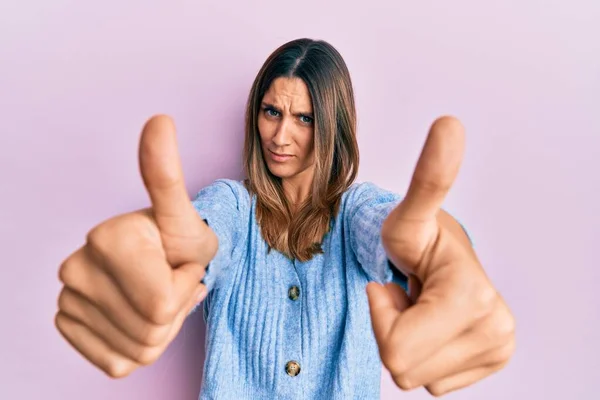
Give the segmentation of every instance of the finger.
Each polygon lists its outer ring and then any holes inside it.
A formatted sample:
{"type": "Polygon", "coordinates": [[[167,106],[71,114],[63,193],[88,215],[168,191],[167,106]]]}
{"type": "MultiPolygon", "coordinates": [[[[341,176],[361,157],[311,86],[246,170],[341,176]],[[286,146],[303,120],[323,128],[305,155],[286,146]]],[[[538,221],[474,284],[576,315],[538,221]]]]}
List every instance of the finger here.
{"type": "MultiPolygon", "coordinates": [[[[144,316],[144,306],[138,304],[138,309],[128,300],[104,269],[100,268],[97,261],[93,260],[85,247],[78,250],[61,265],[59,277],[65,286],[91,301],[112,323],[132,339],[142,344],[149,345],[155,345],[163,342],[166,332],[156,329],[149,329],[149,326],[159,325],[150,320],[149,316],[144,316]]],[[[146,315],[152,314],[147,310],[146,315]]],[[[141,287],[140,283],[135,287],[141,287]]]]}
{"type": "MultiPolygon", "coordinates": [[[[135,309],[150,321],[156,324],[169,324],[178,312],[185,304],[205,274],[205,265],[197,262],[187,262],[173,269],[166,258],[164,250],[156,243],[146,243],[143,236],[121,234],[114,230],[105,229],[106,233],[98,232],[96,236],[111,234],[115,237],[124,237],[120,240],[113,240],[109,243],[114,243],[109,251],[101,249],[100,246],[107,246],[97,243],[108,243],[110,239],[102,238],[94,239],[93,235],[89,241],[90,245],[85,247],[84,251],[91,260],[89,264],[98,266],[109,274],[135,309]]],[[[198,250],[196,246],[192,245],[188,247],[195,249],[194,258],[205,257],[209,254],[198,250]]],[[[186,259],[181,256],[180,261],[186,259]]]]}
{"type": "MultiPolygon", "coordinates": [[[[122,362],[133,361],[132,367],[152,364],[161,356],[180,330],[186,318],[198,301],[202,301],[206,292],[203,285],[198,285],[195,291],[195,295],[181,311],[175,319],[173,324],[162,328],[166,328],[166,335],[161,335],[165,338],[161,344],[154,346],[147,346],[134,341],[119,330],[95,307],[85,299],[75,292],[67,288],[63,289],[59,300],[60,308],[59,317],[57,314],[57,327],[62,324],[60,330],[64,337],[81,352],[85,351],[72,337],[74,328],[84,332],[88,331],[93,336],[93,341],[98,342],[96,347],[107,347],[113,350],[119,357],[128,359],[122,362]]],[[[88,356],[87,359],[98,365],[97,357],[88,356]]]]}
{"type": "Polygon", "coordinates": [[[205,275],[205,266],[214,256],[217,240],[213,231],[206,226],[206,232],[201,239],[179,237],[175,240],[169,240],[169,251],[165,249],[155,224],[146,212],[128,214],[106,222],[93,229],[88,235],[87,242],[82,251],[89,260],[82,256],[74,264],[81,262],[99,267],[109,275],[135,309],[149,320],[157,324],[171,323],[170,319],[179,309],[205,275]],[[175,265],[168,260],[167,253],[170,253],[175,265]],[[176,277],[186,277],[189,282],[180,279],[176,277]],[[181,268],[182,263],[187,267],[181,268]]]}
{"type": "Polygon", "coordinates": [[[464,279],[463,274],[451,270],[458,270],[450,266],[445,266],[432,275],[420,295],[417,302],[398,316],[393,329],[388,338],[389,360],[402,360],[401,364],[397,364],[397,370],[387,365],[393,375],[407,372],[429,358],[443,346],[455,339],[470,327],[478,314],[478,310],[471,309],[469,292],[462,292],[464,279]]]}
{"type": "Polygon", "coordinates": [[[487,346],[482,350],[467,338],[463,337],[454,344],[449,344],[429,359],[426,360],[415,368],[403,373],[395,375],[394,379],[400,387],[406,390],[413,389],[422,386],[426,386],[461,373],[474,369],[503,363],[509,359],[514,349],[514,340],[491,349],[487,346]]]}
{"type": "Polygon", "coordinates": [[[198,284],[204,276],[204,267],[197,263],[191,262],[182,265],[173,271],[173,281],[174,293],[177,293],[178,298],[176,301],[178,310],[185,309],[189,306],[189,302],[191,301],[195,303],[202,301],[207,294],[207,290],[204,284],[198,284]]]}
{"type": "Polygon", "coordinates": [[[171,331],[169,333],[167,341],[169,344],[176,337],[187,318],[192,311],[197,305],[203,301],[207,293],[204,285],[198,285],[198,286],[195,292],[195,296],[192,296],[189,300],[186,306],[180,311],[171,327],[171,331]]]}
{"type": "Polygon", "coordinates": [[[452,375],[479,367],[502,363],[511,357],[514,350],[515,344],[512,325],[506,323],[504,312],[496,312],[481,320],[478,324],[461,335],[455,340],[445,345],[431,357],[399,377],[408,386],[417,387],[432,383],[452,375]]]}
{"type": "Polygon", "coordinates": [[[385,338],[389,336],[395,320],[399,317],[400,313],[398,309],[399,299],[394,297],[386,287],[375,282],[370,282],[366,287],[371,317],[372,326],[374,334],[378,341],[385,342],[385,338]]]}
{"type": "Polygon", "coordinates": [[[441,207],[458,173],[463,156],[464,148],[464,128],[458,120],[452,117],[442,117],[433,123],[415,168],[407,194],[399,208],[402,220],[421,221],[434,219],[441,207]]]}
{"type": "Polygon", "coordinates": [[[503,364],[481,367],[459,373],[453,376],[441,380],[425,387],[429,393],[435,396],[441,396],[457,390],[465,388],[497,372],[503,368],[505,364],[503,364]]]}
{"type": "Polygon", "coordinates": [[[176,131],[174,123],[168,116],[158,115],[148,120],[142,131],[139,148],[139,162],[141,174],[146,188],[151,200],[153,212],[160,230],[174,236],[193,236],[194,232],[189,231],[195,227],[188,222],[191,214],[195,213],[186,189],[176,138],[176,131]]]}
{"type": "Polygon", "coordinates": [[[64,288],[59,297],[59,306],[60,312],[89,329],[93,334],[103,341],[116,352],[122,355],[138,364],[144,365],[148,365],[154,362],[164,350],[165,343],[170,331],[170,326],[157,326],[151,327],[146,330],[155,329],[162,330],[158,335],[165,338],[164,342],[151,346],[143,344],[131,338],[113,324],[101,311],[85,298],[72,290],[68,288],[64,288]]]}
{"type": "MultiPolygon", "coordinates": [[[[193,295],[195,290],[205,274],[205,267],[197,262],[184,263],[173,270],[159,251],[153,248],[146,251],[140,251],[137,257],[130,259],[131,268],[125,268],[121,265],[112,265],[108,262],[102,267],[108,270],[117,271],[122,276],[128,275],[121,282],[133,282],[129,285],[120,284],[120,286],[125,295],[142,315],[155,324],[170,324],[181,309],[185,307],[188,301],[193,295]],[[148,282],[152,281],[157,282],[158,276],[164,276],[160,284],[144,285],[144,281],[148,282]],[[143,271],[145,268],[147,272],[143,274],[136,274],[136,271],[143,271]]],[[[118,262],[122,264],[123,260],[118,262]]]]}
{"type": "Polygon", "coordinates": [[[183,315],[184,319],[198,306],[203,302],[206,297],[208,293],[205,286],[203,284],[199,284],[197,288],[194,293],[194,296],[192,296],[184,309],[180,314],[183,315]]]}
{"type": "Polygon", "coordinates": [[[404,310],[410,306],[410,300],[407,294],[400,286],[393,283],[389,283],[384,286],[374,282],[367,284],[367,293],[369,304],[372,326],[382,360],[387,367],[393,369],[398,367],[395,365],[387,365],[391,361],[392,363],[398,360],[391,357],[387,356],[393,354],[388,347],[389,342],[389,337],[393,330],[396,322],[404,310]]]}
{"type": "Polygon", "coordinates": [[[111,377],[116,378],[125,377],[135,370],[139,365],[122,355],[116,352],[94,334],[84,325],[59,312],[55,318],[55,325],[63,337],[80,353],[90,362],[102,370],[111,377]]]}
{"type": "Polygon", "coordinates": [[[394,283],[391,282],[384,285],[385,288],[394,301],[397,310],[401,312],[408,308],[412,303],[409,297],[402,287],[394,283]]]}
{"type": "MultiPolygon", "coordinates": [[[[176,315],[185,307],[190,298],[194,298],[194,293],[205,274],[205,267],[197,262],[189,262],[172,269],[166,261],[153,251],[149,250],[145,252],[140,252],[138,257],[130,262],[136,266],[132,271],[139,271],[145,266],[148,271],[145,275],[137,276],[139,284],[121,285],[122,290],[133,305],[148,321],[160,325],[171,324],[176,315]],[[148,276],[158,270],[168,273],[161,285],[155,287],[151,290],[143,290],[142,280],[152,280],[156,278],[148,276]]],[[[103,268],[117,270],[123,274],[130,271],[121,267],[107,265],[103,268]]],[[[131,279],[135,279],[134,273],[129,273],[131,279]]],[[[202,290],[206,290],[205,286],[201,285],[202,290]]]]}

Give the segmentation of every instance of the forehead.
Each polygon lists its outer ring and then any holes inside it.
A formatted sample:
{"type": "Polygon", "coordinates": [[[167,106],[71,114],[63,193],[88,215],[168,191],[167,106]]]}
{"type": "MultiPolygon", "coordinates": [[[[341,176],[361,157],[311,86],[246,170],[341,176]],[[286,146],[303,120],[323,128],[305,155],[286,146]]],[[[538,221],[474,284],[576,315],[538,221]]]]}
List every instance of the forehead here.
{"type": "Polygon", "coordinates": [[[295,78],[279,77],[273,81],[264,96],[263,101],[267,103],[271,103],[278,106],[285,107],[301,108],[307,110],[312,110],[312,100],[307,86],[301,78],[295,78]]]}

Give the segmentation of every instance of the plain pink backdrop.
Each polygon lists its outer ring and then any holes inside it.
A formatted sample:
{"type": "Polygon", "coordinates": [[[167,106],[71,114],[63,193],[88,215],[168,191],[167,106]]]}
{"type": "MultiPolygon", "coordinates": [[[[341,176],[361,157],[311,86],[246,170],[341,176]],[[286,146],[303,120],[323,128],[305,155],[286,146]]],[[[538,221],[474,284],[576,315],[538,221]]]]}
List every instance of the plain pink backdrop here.
{"type": "MultiPolygon", "coordinates": [[[[123,380],[111,381],[71,349],[52,326],[59,286],[56,272],[62,260],[77,248],[90,228],[110,216],[146,206],[148,199],[138,174],[137,149],[140,127],[153,113],[170,113],[178,125],[180,146],[190,196],[217,177],[239,177],[244,103],[253,78],[267,55],[285,41],[304,36],[328,40],[342,52],[351,71],[356,89],[362,162],[360,178],[403,193],[430,123],[440,114],[456,114],[467,127],[467,153],[460,176],[445,206],[469,228],[484,266],[516,314],[518,351],[506,370],[447,399],[593,399],[600,374],[600,309],[598,253],[600,189],[600,3],[596,1],[374,1],[363,2],[333,1],[272,2],[262,1],[140,1],[0,1],[0,240],[2,251],[0,355],[0,399],[90,399],[196,399],[202,371],[204,330],[200,314],[193,315],[161,361],[123,380]]],[[[428,399],[425,390],[401,393],[383,373],[383,399],[428,399]]]]}

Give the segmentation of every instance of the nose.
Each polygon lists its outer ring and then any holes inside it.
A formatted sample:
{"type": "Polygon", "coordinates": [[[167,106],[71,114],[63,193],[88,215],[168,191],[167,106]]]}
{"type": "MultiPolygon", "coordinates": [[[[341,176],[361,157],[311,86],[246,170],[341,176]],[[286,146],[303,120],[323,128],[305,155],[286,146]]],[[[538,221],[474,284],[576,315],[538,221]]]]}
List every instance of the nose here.
{"type": "Polygon", "coordinates": [[[282,119],[278,125],[275,134],[273,138],[273,142],[276,146],[280,147],[284,147],[290,145],[292,136],[286,119],[282,119]]]}

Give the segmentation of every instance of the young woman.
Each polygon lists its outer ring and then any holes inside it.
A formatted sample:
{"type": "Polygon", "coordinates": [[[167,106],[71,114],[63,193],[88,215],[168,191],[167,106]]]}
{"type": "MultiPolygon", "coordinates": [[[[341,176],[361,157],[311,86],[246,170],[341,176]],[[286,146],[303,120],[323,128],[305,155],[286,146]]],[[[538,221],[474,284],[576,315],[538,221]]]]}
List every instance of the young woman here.
{"type": "Polygon", "coordinates": [[[402,198],[371,183],[354,183],[359,164],[355,104],[350,76],[341,55],[327,42],[301,39],[286,43],[269,56],[253,83],[247,106],[244,162],[247,178],[241,182],[222,178],[201,190],[192,202],[187,196],[177,151],[174,126],[167,116],[154,116],[143,129],[140,145],[140,169],[152,203],[148,209],[114,217],[91,230],[84,246],[71,255],[59,269],[63,284],[55,326],[76,350],[112,377],[124,377],[142,365],[153,364],[177,334],[187,315],[202,302],[207,324],[206,360],[200,399],[378,399],[382,361],[402,390],[422,386],[437,396],[469,385],[504,367],[514,350],[514,321],[507,307],[486,277],[461,225],[439,208],[459,169],[464,141],[461,123],[448,116],[433,123],[407,194],[402,198]]]}

